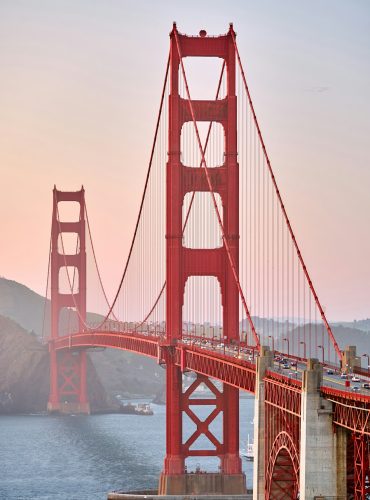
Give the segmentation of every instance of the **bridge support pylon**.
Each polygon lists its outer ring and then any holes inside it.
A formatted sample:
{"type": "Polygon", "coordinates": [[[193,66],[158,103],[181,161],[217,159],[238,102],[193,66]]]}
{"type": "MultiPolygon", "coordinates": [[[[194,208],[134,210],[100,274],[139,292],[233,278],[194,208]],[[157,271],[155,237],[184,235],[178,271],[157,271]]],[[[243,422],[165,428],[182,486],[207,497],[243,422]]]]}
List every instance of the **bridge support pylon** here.
{"type": "Polygon", "coordinates": [[[353,373],[355,368],[360,368],[361,366],[361,358],[357,356],[356,350],[356,346],[351,346],[347,345],[344,350],[343,353],[342,364],[341,368],[344,373],[349,374],[353,373]]]}
{"type": "MultiPolygon", "coordinates": [[[[214,276],[218,281],[221,289],[223,310],[223,335],[230,341],[239,339],[239,296],[225,246],[214,248],[191,248],[183,246],[183,205],[185,194],[195,192],[208,192],[211,197],[211,190],[205,175],[205,169],[196,165],[186,166],[181,163],[181,135],[183,125],[194,118],[196,122],[219,122],[224,130],[224,164],[212,168],[212,190],[221,197],[223,209],[223,226],[229,249],[237,272],[239,259],[239,175],[237,159],[237,142],[235,78],[235,53],[232,26],[226,35],[209,38],[203,30],[199,37],[179,34],[175,24],[171,36],[170,60],[169,143],[167,170],[166,241],[166,353],[165,357],[167,370],[166,431],[166,455],[159,485],[159,494],[242,494],[246,492],[245,477],[242,471],[239,453],[239,392],[237,388],[224,385],[222,393],[215,387],[211,380],[205,377],[198,378],[189,390],[183,392],[181,369],[177,366],[173,347],[182,337],[183,326],[182,313],[186,280],[193,276],[214,276]],[[224,99],[195,101],[182,98],[179,94],[179,76],[182,57],[214,57],[223,59],[226,64],[227,95],[224,99]],[[206,421],[200,421],[190,407],[194,403],[190,397],[192,392],[200,382],[206,384],[215,396],[216,409],[211,411],[206,421]],[[219,471],[212,473],[188,473],[185,462],[188,457],[219,457],[219,471]],[[182,424],[184,413],[194,421],[196,428],[194,434],[184,442],[182,424]],[[212,432],[209,426],[219,413],[223,415],[223,435],[220,442],[212,432]],[[211,441],[211,448],[203,449],[193,445],[202,433],[211,441]]],[[[197,404],[209,405],[206,400],[201,403],[197,404]]]]}
{"type": "Polygon", "coordinates": [[[345,440],[341,434],[335,434],[332,421],[332,403],[321,396],[320,389],[323,378],[323,366],[315,359],[307,359],[307,369],[303,375],[302,399],[301,406],[300,457],[300,500],[312,500],[318,497],[345,497],[346,493],[345,471],[346,467],[345,440]]]}
{"type": "Polygon", "coordinates": [[[86,375],[87,371],[87,355],[85,350],[56,352],[54,342],[59,336],[70,332],[64,330],[69,327],[76,327],[79,331],[83,331],[86,318],[86,259],[85,236],[85,205],[84,188],[76,192],[68,192],[58,191],[54,186],[53,195],[53,206],[50,273],[51,283],[51,337],[49,342],[50,364],[50,388],[49,399],[47,408],[49,413],[77,413],[90,414],[90,407],[88,399],[86,375]],[[58,202],[72,202],[79,204],[79,218],[75,221],[60,221],[58,202]],[[74,254],[65,254],[64,242],[66,233],[75,233],[77,237],[76,250],[74,254]],[[60,276],[62,272],[67,273],[67,269],[62,268],[69,268],[69,279],[65,273],[64,280],[69,282],[68,286],[77,286],[68,293],[61,293],[60,284],[60,276]]]}

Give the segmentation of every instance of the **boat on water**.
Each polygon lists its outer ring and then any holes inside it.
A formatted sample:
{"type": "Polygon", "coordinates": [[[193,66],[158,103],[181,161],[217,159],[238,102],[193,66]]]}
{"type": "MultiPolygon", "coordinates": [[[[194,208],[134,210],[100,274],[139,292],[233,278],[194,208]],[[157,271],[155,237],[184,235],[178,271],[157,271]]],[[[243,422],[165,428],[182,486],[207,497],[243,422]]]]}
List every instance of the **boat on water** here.
{"type": "Polygon", "coordinates": [[[248,461],[253,461],[254,459],[254,446],[253,442],[250,442],[249,433],[248,435],[248,439],[245,451],[241,452],[241,456],[244,458],[248,461]]]}
{"type": "Polygon", "coordinates": [[[138,403],[136,407],[135,413],[139,415],[153,415],[154,413],[149,403],[138,403]]]}
{"type": "Polygon", "coordinates": [[[119,408],[119,413],[126,414],[131,414],[148,416],[154,414],[150,404],[146,403],[139,403],[135,405],[136,404],[128,403],[121,403],[120,407],[119,408]]]}

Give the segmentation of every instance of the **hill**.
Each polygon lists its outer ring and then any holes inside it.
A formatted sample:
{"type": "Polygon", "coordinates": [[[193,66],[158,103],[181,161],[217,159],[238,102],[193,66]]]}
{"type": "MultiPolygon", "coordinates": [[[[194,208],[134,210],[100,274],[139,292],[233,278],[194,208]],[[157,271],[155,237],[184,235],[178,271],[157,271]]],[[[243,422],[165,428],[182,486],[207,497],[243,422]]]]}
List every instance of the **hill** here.
{"type": "MultiPolygon", "coordinates": [[[[49,393],[49,358],[47,347],[40,344],[36,336],[26,331],[13,320],[0,316],[0,413],[24,413],[45,411],[49,393]]],[[[92,411],[99,411],[104,410],[111,406],[106,393],[98,378],[93,364],[88,361],[89,395],[92,411]]]]}
{"type": "MultiPolygon", "coordinates": [[[[351,345],[356,346],[356,353],[361,359],[362,367],[367,367],[367,359],[361,356],[365,353],[370,355],[370,334],[366,331],[365,331],[351,327],[341,326],[343,325],[335,326],[331,325],[332,331],[341,351],[344,350],[346,346],[351,345]]],[[[302,355],[302,346],[299,346],[297,339],[304,339],[305,335],[305,331],[308,332],[309,327],[307,324],[292,328],[288,333],[280,333],[280,339],[284,336],[290,339],[290,353],[296,355],[302,355]]],[[[317,326],[317,338],[321,340],[322,331],[326,332],[321,324],[317,326]]],[[[315,332],[315,325],[311,324],[312,332],[315,332]]],[[[316,343],[321,343],[318,339],[316,343]]],[[[328,355],[327,350],[324,355],[328,355]]],[[[324,333],[326,339],[327,338],[326,333],[324,333]]],[[[318,354],[319,358],[322,354],[318,354]]],[[[281,346],[281,339],[279,344],[281,346]]]]}
{"type": "MultiPolygon", "coordinates": [[[[164,372],[153,360],[127,352],[110,349],[103,351],[88,350],[90,357],[103,386],[110,396],[119,393],[129,397],[138,395],[151,396],[161,391],[164,381],[164,372]]],[[[50,336],[50,301],[45,299],[41,296],[25,286],[14,281],[0,278],[0,315],[11,319],[20,325],[28,336],[33,335],[40,339],[42,335],[45,305],[45,318],[44,337],[50,336]]],[[[88,318],[95,322],[99,321],[100,316],[88,312],[88,318]]],[[[63,322],[64,326],[69,322],[66,312],[63,322]]],[[[2,369],[0,367],[0,377],[2,369]]]]}
{"type": "Polygon", "coordinates": [[[367,367],[367,360],[361,355],[365,353],[370,355],[370,333],[366,331],[352,327],[348,327],[339,325],[332,327],[334,336],[339,345],[340,349],[344,349],[346,345],[355,345],[356,349],[357,355],[361,357],[361,361],[362,367],[367,367]]]}
{"type": "Polygon", "coordinates": [[[333,323],[334,328],[335,327],[341,327],[352,328],[358,330],[359,330],[370,333],[370,319],[365,319],[361,320],[355,320],[351,322],[337,322],[333,323]]]}
{"type": "MultiPolygon", "coordinates": [[[[15,321],[26,330],[34,332],[41,337],[43,325],[45,299],[41,296],[25,286],[12,280],[8,280],[4,278],[0,278],[0,315],[7,317],[15,321]]],[[[47,300],[46,307],[47,317],[45,318],[46,334],[48,335],[50,331],[50,302],[47,300]]]]}

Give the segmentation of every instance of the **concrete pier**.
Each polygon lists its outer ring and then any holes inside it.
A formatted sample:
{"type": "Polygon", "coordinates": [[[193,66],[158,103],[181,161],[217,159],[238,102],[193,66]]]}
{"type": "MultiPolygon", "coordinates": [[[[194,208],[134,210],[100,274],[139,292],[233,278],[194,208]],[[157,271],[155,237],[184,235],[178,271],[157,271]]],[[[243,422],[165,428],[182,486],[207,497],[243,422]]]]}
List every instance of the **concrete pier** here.
{"type": "Polygon", "coordinates": [[[206,495],[214,497],[222,495],[243,495],[246,491],[246,479],[244,474],[234,474],[208,473],[192,473],[173,475],[161,474],[159,482],[159,487],[158,491],[161,496],[175,495],[185,494],[187,499],[189,495],[193,498],[194,495],[202,496],[206,495]]]}
{"type": "Polygon", "coordinates": [[[346,429],[337,426],[335,435],[336,445],[337,476],[337,493],[338,497],[343,498],[347,498],[347,445],[348,433],[346,429]]]}
{"type": "Polygon", "coordinates": [[[343,352],[342,367],[342,371],[348,374],[353,372],[355,367],[356,368],[360,368],[361,366],[361,358],[357,356],[356,351],[356,346],[351,346],[347,345],[344,350],[343,352]]]}
{"type": "Polygon", "coordinates": [[[345,441],[341,438],[337,439],[333,429],[332,420],[332,403],[322,398],[320,392],[323,376],[322,365],[315,359],[308,359],[307,364],[307,369],[303,374],[302,400],[301,407],[300,462],[300,500],[313,500],[319,497],[338,497],[338,490],[343,491],[342,483],[339,479],[344,478],[343,473],[345,466],[345,449],[341,449],[345,441]],[[339,477],[337,471],[342,471],[339,477]]]}

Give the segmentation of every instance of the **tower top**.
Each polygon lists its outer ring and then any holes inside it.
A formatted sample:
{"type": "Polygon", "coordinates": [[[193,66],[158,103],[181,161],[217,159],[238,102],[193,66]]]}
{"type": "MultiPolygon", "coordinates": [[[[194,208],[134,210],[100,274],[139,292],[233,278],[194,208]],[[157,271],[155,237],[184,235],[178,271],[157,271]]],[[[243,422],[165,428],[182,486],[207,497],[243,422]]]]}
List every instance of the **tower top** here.
{"type": "Polygon", "coordinates": [[[231,21],[229,24],[229,28],[228,33],[219,35],[212,36],[208,35],[207,31],[204,28],[200,29],[199,34],[197,35],[188,35],[180,33],[177,27],[177,24],[174,20],[172,31],[170,32],[170,36],[175,32],[179,35],[188,37],[197,38],[207,38],[205,37],[212,38],[216,38],[220,36],[224,36],[233,33],[235,37],[236,34],[233,27],[233,23],[231,21]]]}

